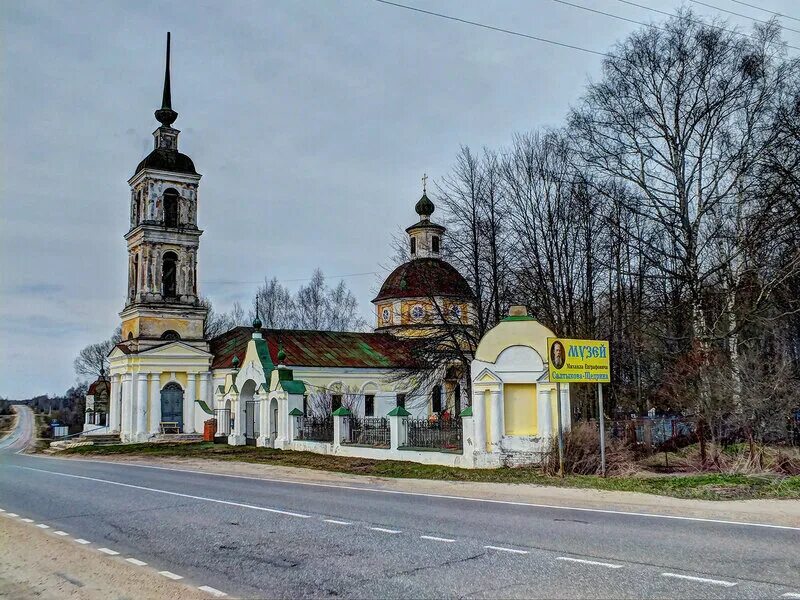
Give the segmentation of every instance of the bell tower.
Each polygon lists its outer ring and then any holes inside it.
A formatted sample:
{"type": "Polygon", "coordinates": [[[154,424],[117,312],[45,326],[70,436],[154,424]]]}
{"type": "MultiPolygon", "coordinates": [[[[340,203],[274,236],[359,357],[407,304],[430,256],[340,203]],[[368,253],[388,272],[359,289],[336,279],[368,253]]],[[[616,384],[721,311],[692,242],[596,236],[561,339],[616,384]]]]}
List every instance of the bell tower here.
{"type": "Polygon", "coordinates": [[[170,77],[170,33],[167,38],[165,75],[161,108],[155,111],[155,116],[160,125],[154,132],[154,150],[137,165],[134,175],[128,181],[131,190],[130,209],[130,228],[125,237],[128,249],[128,289],[124,308],[121,313],[123,340],[131,351],[138,352],[169,341],[180,340],[205,350],[204,327],[207,311],[200,303],[197,287],[197,253],[202,232],[197,226],[198,187],[201,175],[197,173],[191,159],[178,151],[178,130],[172,126],[179,114],[172,109],[170,77]]]}

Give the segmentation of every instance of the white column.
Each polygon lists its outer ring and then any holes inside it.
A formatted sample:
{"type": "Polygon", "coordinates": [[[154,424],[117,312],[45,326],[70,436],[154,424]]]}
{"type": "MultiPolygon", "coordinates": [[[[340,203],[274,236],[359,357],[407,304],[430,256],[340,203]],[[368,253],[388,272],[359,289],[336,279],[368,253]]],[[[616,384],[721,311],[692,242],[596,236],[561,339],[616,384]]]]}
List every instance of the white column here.
{"type": "Polygon", "coordinates": [[[187,375],[187,386],[186,393],[184,397],[184,433],[194,433],[196,430],[195,425],[196,383],[196,373],[189,372],[187,375]]]}
{"type": "Polygon", "coordinates": [[[123,441],[127,441],[132,431],[132,375],[127,373],[122,376],[122,381],[121,388],[122,392],[121,407],[121,432],[123,437],[123,441]]]}
{"type": "Polygon", "coordinates": [[[146,373],[138,373],[136,412],[135,410],[136,420],[135,431],[137,440],[142,441],[147,438],[147,418],[148,374],[146,373]]]}
{"type": "Polygon", "coordinates": [[[150,421],[149,430],[151,434],[160,434],[161,410],[160,383],[160,373],[151,373],[150,378],[150,421]]]}
{"type": "Polygon", "coordinates": [[[267,395],[259,393],[255,397],[258,401],[258,420],[259,434],[256,441],[258,446],[268,447],[269,445],[271,433],[270,422],[271,417],[269,407],[270,409],[270,402],[267,395]]]}
{"type": "Polygon", "coordinates": [[[537,417],[538,425],[538,435],[542,438],[548,438],[553,434],[552,419],[552,397],[554,392],[551,388],[545,387],[540,384],[538,386],[538,413],[537,417]]]}
{"type": "Polygon", "coordinates": [[[111,391],[109,401],[108,422],[109,432],[120,432],[120,397],[121,399],[120,379],[119,375],[111,375],[111,391]]]}
{"type": "Polygon", "coordinates": [[[504,433],[504,413],[502,389],[490,389],[491,413],[491,430],[490,428],[492,451],[499,451],[499,445],[504,433]]]}
{"type": "Polygon", "coordinates": [[[230,434],[228,437],[228,445],[244,445],[246,441],[243,427],[245,419],[243,404],[238,396],[236,397],[231,397],[231,410],[234,420],[234,425],[230,434]]]}
{"type": "Polygon", "coordinates": [[[562,425],[565,432],[571,429],[571,414],[569,392],[569,385],[562,384],[561,389],[560,407],[562,419],[562,425]]]}
{"type": "Polygon", "coordinates": [[[479,452],[486,452],[486,424],[485,401],[484,396],[485,390],[480,390],[473,390],[473,397],[472,406],[474,430],[475,450],[479,452]]]}
{"type": "Polygon", "coordinates": [[[213,399],[211,396],[209,383],[210,379],[210,372],[200,373],[199,398],[209,406],[209,408],[213,410],[214,406],[213,399]]]}

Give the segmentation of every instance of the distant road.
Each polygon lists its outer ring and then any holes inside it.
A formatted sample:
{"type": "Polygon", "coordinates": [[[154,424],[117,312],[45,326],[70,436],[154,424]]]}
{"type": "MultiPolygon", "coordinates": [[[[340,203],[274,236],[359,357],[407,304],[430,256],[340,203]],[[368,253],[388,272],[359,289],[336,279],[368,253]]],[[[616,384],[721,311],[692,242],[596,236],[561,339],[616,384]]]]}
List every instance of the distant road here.
{"type": "Polygon", "coordinates": [[[452,597],[547,598],[800,598],[800,528],[639,514],[612,510],[591,510],[375,489],[369,483],[325,483],[224,476],[149,465],[53,458],[14,453],[32,433],[30,412],[15,443],[0,453],[0,510],[26,517],[72,537],[85,548],[112,555],[110,560],[135,560],[157,570],[240,597],[448,598],[452,597]]]}
{"type": "Polygon", "coordinates": [[[11,405],[18,415],[16,428],[7,436],[0,441],[0,451],[7,452],[17,452],[25,449],[34,443],[35,417],[33,411],[28,406],[20,405],[11,405]]]}

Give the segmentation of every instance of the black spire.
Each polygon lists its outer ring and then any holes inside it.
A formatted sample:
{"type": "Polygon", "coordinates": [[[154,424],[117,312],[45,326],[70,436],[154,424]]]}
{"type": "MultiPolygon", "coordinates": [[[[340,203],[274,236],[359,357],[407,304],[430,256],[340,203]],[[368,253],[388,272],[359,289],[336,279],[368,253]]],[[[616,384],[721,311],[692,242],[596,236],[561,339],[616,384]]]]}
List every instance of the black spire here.
{"type": "Polygon", "coordinates": [[[173,110],[171,104],[170,68],[170,49],[171,35],[169,31],[167,34],[166,61],[164,84],[161,108],[155,111],[155,117],[164,127],[170,127],[179,114],[173,110]]]}

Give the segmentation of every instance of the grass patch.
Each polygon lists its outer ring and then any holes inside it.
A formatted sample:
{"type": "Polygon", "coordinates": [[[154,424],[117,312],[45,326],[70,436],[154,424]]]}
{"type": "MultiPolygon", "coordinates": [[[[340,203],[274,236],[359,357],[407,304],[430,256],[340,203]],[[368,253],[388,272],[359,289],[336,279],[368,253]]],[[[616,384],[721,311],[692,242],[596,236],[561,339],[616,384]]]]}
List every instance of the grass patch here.
{"type": "Polygon", "coordinates": [[[542,475],[539,468],[465,469],[392,460],[386,461],[264,448],[207,443],[159,443],[77,447],[63,451],[68,454],[146,457],[169,457],[226,460],[281,466],[298,467],[352,474],[385,477],[525,484],[638,492],[683,498],[714,500],[771,498],[800,499],[800,477],[707,474],[689,475],[612,477],[582,476],[553,477],[542,475]]]}

